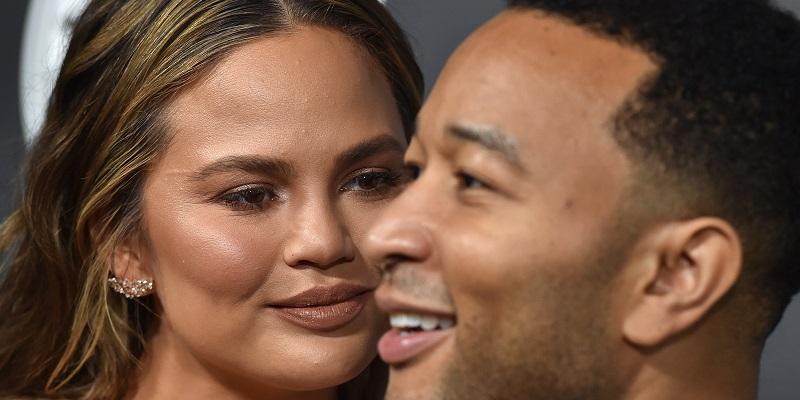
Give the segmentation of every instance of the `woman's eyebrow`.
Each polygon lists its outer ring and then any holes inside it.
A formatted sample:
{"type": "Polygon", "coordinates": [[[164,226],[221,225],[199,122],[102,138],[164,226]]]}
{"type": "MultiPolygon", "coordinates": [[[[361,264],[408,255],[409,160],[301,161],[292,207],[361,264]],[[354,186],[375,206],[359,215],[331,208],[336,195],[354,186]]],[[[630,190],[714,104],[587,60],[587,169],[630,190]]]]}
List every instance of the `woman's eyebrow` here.
{"type": "Polygon", "coordinates": [[[367,139],[355,145],[341,153],[336,157],[334,165],[337,170],[344,168],[376,154],[387,152],[394,152],[403,154],[405,150],[405,146],[397,139],[393,136],[388,134],[381,135],[367,139]]]}
{"type": "Polygon", "coordinates": [[[235,155],[221,158],[206,165],[196,172],[190,175],[190,179],[196,181],[203,181],[216,174],[236,172],[245,172],[257,174],[269,175],[288,179],[294,174],[294,170],[288,162],[281,160],[255,155],[235,155]]]}

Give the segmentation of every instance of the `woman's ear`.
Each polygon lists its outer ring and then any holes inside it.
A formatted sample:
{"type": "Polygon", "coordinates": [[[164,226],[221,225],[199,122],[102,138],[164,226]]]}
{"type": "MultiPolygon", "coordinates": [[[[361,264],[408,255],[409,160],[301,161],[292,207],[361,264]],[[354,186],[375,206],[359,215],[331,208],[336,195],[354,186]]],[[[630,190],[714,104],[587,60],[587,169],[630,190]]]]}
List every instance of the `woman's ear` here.
{"type": "Polygon", "coordinates": [[[627,341],[641,347],[654,347],[697,324],[723,296],[730,291],[740,274],[742,266],[742,250],[739,237],[731,225],[724,220],[707,217],[678,222],[671,222],[655,229],[643,237],[637,245],[637,249],[625,264],[626,273],[631,273],[632,291],[623,316],[622,332],[627,341]]]}
{"type": "Polygon", "coordinates": [[[140,234],[136,233],[127,236],[114,247],[109,257],[110,270],[113,276],[120,280],[127,280],[131,281],[138,280],[147,280],[152,281],[153,275],[150,267],[147,262],[148,257],[146,253],[147,249],[146,244],[142,239],[140,234]]]}
{"type": "Polygon", "coordinates": [[[128,236],[114,246],[110,255],[110,269],[113,276],[109,280],[109,284],[113,290],[123,295],[128,298],[136,298],[149,295],[153,293],[153,281],[152,272],[147,262],[146,245],[139,234],[136,234],[128,236]]]}

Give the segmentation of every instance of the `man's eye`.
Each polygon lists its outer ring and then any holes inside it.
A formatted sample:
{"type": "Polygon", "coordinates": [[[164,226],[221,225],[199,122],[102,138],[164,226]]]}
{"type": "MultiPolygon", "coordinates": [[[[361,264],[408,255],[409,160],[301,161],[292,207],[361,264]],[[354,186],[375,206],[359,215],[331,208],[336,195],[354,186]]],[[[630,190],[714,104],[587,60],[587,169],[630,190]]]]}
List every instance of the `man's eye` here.
{"type": "Polygon", "coordinates": [[[341,192],[351,192],[380,193],[392,189],[401,185],[403,178],[402,174],[390,171],[382,170],[371,170],[358,173],[338,190],[341,192]]]}
{"type": "Polygon", "coordinates": [[[275,200],[276,196],[272,191],[264,187],[247,187],[231,192],[219,197],[223,204],[237,211],[261,210],[265,207],[265,202],[275,200]]]}
{"type": "Polygon", "coordinates": [[[469,174],[461,172],[458,176],[460,187],[467,189],[489,189],[490,187],[489,185],[469,174]]]}

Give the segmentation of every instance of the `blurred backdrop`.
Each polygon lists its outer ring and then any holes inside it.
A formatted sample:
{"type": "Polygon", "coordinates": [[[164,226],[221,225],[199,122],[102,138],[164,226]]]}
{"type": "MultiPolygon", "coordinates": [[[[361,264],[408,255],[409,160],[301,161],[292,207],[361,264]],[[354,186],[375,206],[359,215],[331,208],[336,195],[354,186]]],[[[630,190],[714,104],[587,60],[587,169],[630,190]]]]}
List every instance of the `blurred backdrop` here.
{"type": "MultiPolygon", "coordinates": [[[[0,219],[8,214],[19,193],[18,166],[24,154],[26,132],[31,132],[39,123],[50,85],[50,77],[56,73],[64,44],[65,24],[56,19],[75,14],[85,0],[13,0],[5,2],[0,17],[0,86],[0,219]]],[[[467,34],[504,7],[501,0],[387,0],[387,6],[408,32],[426,78],[426,86],[429,91],[448,55],[467,34]]],[[[782,323],[770,338],[762,363],[761,400],[800,400],[800,300],[796,299],[787,312],[782,323]]],[[[779,0],[781,5],[800,14],[800,0],[779,0]]]]}

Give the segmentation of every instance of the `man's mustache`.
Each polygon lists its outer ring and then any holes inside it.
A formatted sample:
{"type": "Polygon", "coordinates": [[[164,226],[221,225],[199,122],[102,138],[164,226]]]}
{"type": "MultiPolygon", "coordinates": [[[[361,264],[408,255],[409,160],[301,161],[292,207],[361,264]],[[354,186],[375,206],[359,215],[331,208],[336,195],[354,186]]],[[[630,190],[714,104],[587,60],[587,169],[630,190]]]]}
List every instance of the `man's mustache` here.
{"type": "Polygon", "coordinates": [[[454,304],[443,278],[442,274],[430,272],[423,267],[418,267],[403,265],[396,265],[392,267],[384,270],[382,276],[382,286],[386,286],[409,297],[422,299],[426,303],[433,305],[440,306],[447,309],[455,309],[454,304]]]}

